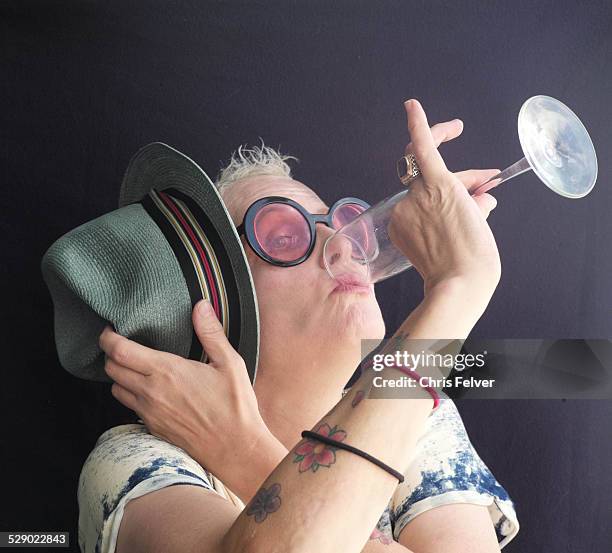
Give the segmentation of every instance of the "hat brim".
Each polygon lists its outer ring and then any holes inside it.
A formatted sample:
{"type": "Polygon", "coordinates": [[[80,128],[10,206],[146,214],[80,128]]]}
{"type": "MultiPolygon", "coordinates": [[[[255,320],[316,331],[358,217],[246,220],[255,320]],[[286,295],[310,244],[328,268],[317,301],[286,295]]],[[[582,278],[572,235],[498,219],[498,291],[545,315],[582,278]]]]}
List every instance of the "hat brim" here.
{"type": "Polygon", "coordinates": [[[239,344],[234,346],[245,362],[251,383],[255,382],[259,353],[259,316],[255,288],[245,252],[231,217],[211,179],[193,160],[167,144],[156,142],[144,146],[133,156],[125,173],[120,190],[119,208],[141,200],[152,189],[162,191],[171,187],[183,192],[194,200],[209,218],[222,240],[229,258],[239,297],[241,327],[239,344]]]}

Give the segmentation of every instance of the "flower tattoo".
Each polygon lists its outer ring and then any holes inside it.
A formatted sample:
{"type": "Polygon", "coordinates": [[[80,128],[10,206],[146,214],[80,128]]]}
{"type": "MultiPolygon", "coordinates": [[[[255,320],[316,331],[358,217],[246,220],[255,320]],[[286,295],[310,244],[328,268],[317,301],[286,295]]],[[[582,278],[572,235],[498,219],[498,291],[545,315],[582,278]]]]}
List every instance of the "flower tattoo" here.
{"type": "Polygon", "coordinates": [[[269,514],[278,510],[281,504],[280,491],[281,487],[279,483],[276,483],[269,487],[270,488],[261,487],[253,499],[247,510],[247,515],[254,515],[255,522],[259,523],[264,521],[269,514]]]}
{"type": "Polygon", "coordinates": [[[375,528],[371,534],[369,538],[371,540],[379,540],[382,544],[386,545],[390,544],[394,540],[392,540],[386,535],[377,528],[375,528]]]}
{"type": "MultiPolygon", "coordinates": [[[[315,439],[306,439],[297,446],[294,451],[295,456],[293,462],[299,464],[299,472],[305,472],[309,470],[316,472],[320,466],[330,467],[335,462],[336,458],[335,452],[337,448],[327,444],[320,442],[315,439]]],[[[332,428],[326,423],[320,426],[315,432],[337,441],[343,441],[347,435],[345,431],[340,429],[336,425],[332,428]]]]}
{"type": "Polygon", "coordinates": [[[385,545],[391,544],[394,540],[389,536],[392,536],[391,514],[389,506],[387,507],[380,518],[376,526],[370,535],[369,540],[377,540],[381,543],[385,545]]]}

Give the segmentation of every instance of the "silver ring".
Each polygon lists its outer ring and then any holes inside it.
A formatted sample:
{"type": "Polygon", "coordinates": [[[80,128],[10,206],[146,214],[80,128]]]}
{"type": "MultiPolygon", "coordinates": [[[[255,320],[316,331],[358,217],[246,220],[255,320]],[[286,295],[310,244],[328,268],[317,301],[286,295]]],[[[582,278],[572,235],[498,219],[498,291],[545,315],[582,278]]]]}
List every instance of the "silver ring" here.
{"type": "Polygon", "coordinates": [[[421,175],[421,173],[414,154],[411,153],[398,160],[397,165],[397,173],[402,184],[407,185],[416,178],[421,175]]]}

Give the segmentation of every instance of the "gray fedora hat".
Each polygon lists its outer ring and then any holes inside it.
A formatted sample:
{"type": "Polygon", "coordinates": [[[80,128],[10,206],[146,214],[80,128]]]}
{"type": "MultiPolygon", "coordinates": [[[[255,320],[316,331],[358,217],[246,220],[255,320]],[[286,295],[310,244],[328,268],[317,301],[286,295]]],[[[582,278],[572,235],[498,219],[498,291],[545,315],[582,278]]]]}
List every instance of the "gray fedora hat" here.
{"type": "Polygon", "coordinates": [[[233,222],[215,186],[206,174],[194,161],[170,146],[157,142],[143,147],[131,159],[121,185],[118,209],[83,224],[57,239],[44,254],[40,268],[53,300],[55,342],[61,365],[71,374],[87,380],[113,382],[104,372],[104,352],[99,348],[98,339],[104,327],[110,322],[118,333],[149,347],[206,362],[207,358],[192,326],[192,308],[202,297],[210,300],[231,344],[244,359],[252,385],[256,375],[259,351],[259,319],[255,289],[245,252],[233,222]]]}

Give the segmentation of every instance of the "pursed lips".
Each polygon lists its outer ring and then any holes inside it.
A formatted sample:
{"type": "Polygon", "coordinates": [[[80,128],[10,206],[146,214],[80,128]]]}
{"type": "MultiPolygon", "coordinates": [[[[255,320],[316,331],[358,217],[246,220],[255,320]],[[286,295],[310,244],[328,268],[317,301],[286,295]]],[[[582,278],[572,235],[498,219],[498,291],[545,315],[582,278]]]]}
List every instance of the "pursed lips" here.
{"type": "Polygon", "coordinates": [[[369,294],[372,290],[372,285],[354,275],[346,274],[342,274],[334,278],[338,282],[332,291],[332,293],[341,292],[349,292],[365,294],[369,294]]]}

